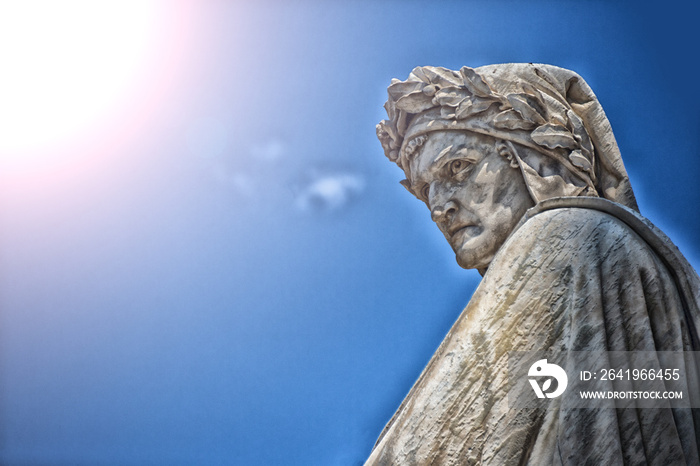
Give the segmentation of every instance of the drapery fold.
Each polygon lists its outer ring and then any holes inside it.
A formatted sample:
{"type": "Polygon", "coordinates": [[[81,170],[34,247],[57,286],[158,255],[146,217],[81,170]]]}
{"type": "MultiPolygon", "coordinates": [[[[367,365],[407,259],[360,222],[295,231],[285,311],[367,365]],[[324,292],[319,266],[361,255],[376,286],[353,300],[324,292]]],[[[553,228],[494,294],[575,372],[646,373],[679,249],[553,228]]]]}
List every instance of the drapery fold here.
{"type": "MultiPolygon", "coordinates": [[[[667,237],[636,212],[607,200],[583,197],[551,199],[531,209],[497,254],[474,295],[377,442],[366,465],[561,464],[700,464],[700,409],[663,408],[615,408],[612,400],[599,400],[594,408],[581,409],[567,402],[565,397],[548,400],[540,409],[510,410],[508,400],[508,356],[514,352],[555,351],[566,353],[589,351],[700,351],[697,340],[700,279],[667,237]]],[[[698,364],[692,360],[684,369],[693,405],[698,406],[698,364]]]]}

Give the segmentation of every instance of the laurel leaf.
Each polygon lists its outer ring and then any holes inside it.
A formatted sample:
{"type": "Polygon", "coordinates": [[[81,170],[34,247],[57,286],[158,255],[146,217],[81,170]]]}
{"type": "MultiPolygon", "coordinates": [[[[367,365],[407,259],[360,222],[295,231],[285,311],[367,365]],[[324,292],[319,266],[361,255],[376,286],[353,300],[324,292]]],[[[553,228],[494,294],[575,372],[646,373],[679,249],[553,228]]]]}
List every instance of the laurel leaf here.
{"type": "Polygon", "coordinates": [[[396,108],[411,113],[419,113],[429,109],[435,106],[432,101],[432,97],[425,95],[423,92],[419,90],[402,97],[396,101],[396,108]]]}
{"type": "Polygon", "coordinates": [[[506,97],[514,110],[521,114],[523,118],[541,126],[545,121],[543,111],[540,107],[539,103],[531,96],[527,94],[510,94],[506,97]]]}
{"type": "Polygon", "coordinates": [[[457,108],[455,112],[455,117],[458,119],[463,119],[469,116],[474,115],[481,113],[489,108],[496,101],[485,99],[481,99],[474,98],[470,99],[465,99],[457,108]]]}
{"type": "Polygon", "coordinates": [[[388,148],[389,138],[390,140],[390,135],[386,129],[386,120],[382,120],[379,124],[376,125],[376,135],[384,145],[385,140],[388,148]]]}
{"type": "Polygon", "coordinates": [[[441,67],[426,66],[421,68],[422,75],[427,79],[427,82],[440,85],[440,87],[456,87],[462,85],[458,76],[454,71],[441,67]]]}
{"type": "Polygon", "coordinates": [[[482,97],[487,97],[492,95],[492,91],[488,84],[483,79],[474,69],[465,66],[461,68],[460,73],[463,79],[464,86],[474,95],[482,97]]]}
{"type": "Polygon", "coordinates": [[[388,93],[390,97],[394,100],[398,100],[402,97],[417,91],[421,91],[426,84],[422,82],[414,81],[407,81],[403,82],[399,81],[390,85],[388,88],[388,93]]]}
{"type": "Polygon", "coordinates": [[[392,120],[395,118],[396,114],[395,102],[391,99],[388,99],[386,103],[385,101],[384,107],[390,120],[392,120]]]}
{"type": "Polygon", "coordinates": [[[469,95],[465,89],[456,87],[448,87],[439,90],[435,96],[434,101],[441,106],[457,107],[461,103],[466,99],[468,99],[469,95]]]}
{"type": "Polygon", "coordinates": [[[428,77],[425,74],[423,70],[424,67],[418,66],[413,69],[410,74],[408,79],[411,80],[411,77],[414,77],[421,81],[425,83],[429,83],[430,81],[428,77]]]}
{"type": "Polygon", "coordinates": [[[396,120],[396,125],[397,133],[400,134],[404,134],[408,127],[408,112],[402,111],[398,113],[398,117],[396,120]]]}
{"type": "Polygon", "coordinates": [[[569,155],[569,159],[573,165],[583,170],[584,171],[588,172],[592,169],[592,165],[590,161],[582,154],[580,150],[576,150],[569,155]]]}
{"type": "Polygon", "coordinates": [[[524,94],[524,97],[530,105],[532,107],[547,121],[548,109],[541,97],[541,93],[539,91],[535,91],[535,93],[531,95],[529,94],[524,94]]]}
{"type": "Polygon", "coordinates": [[[376,133],[384,151],[388,155],[391,151],[391,144],[392,140],[389,135],[382,127],[382,122],[376,126],[376,133]]]}
{"type": "Polygon", "coordinates": [[[572,149],[576,147],[576,141],[566,128],[558,125],[547,124],[540,126],[532,132],[531,137],[538,145],[553,149],[559,147],[568,149],[572,149]]]}
{"type": "Polygon", "coordinates": [[[472,99],[473,106],[472,104],[473,111],[472,109],[472,114],[477,114],[482,112],[488,109],[492,104],[497,102],[495,100],[485,99],[472,99]]]}
{"type": "Polygon", "coordinates": [[[588,133],[580,117],[571,110],[567,110],[567,116],[571,126],[572,133],[577,140],[583,151],[587,155],[592,155],[593,151],[593,147],[588,133]]]}
{"type": "Polygon", "coordinates": [[[493,123],[495,127],[503,129],[509,129],[513,130],[518,129],[529,130],[534,128],[536,124],[528,120],[524,120],[516,110],[509,109],[498,114],[494,117],[493,123]]]}
{"type": "Polygon", "coordinates": [[[558,100],[545,92],[538,89],[536,89],[538,96],[543,103],[543,105],[547,110],[552,119],[557,121],[561,121],[561,125],[565,125],[562,119],[562,115],[566,115],[568,108],[558,100]]]}
{"type": "Polygon", "coordinates": [[[377,135],[381,137],[380,134],[381,133],[388,135],[388,137],[392,139],[396,139],[396,134],[395,130],[391,121],[383,120],[377,125],[377,135]]]}
{"type": "Polygon", "coordinates": [[[457,107],[455,110],[455,118],[459,119],[463,119],[471,114],[471,110],[473,106],[471,99],[464,99],[457,107]]]}

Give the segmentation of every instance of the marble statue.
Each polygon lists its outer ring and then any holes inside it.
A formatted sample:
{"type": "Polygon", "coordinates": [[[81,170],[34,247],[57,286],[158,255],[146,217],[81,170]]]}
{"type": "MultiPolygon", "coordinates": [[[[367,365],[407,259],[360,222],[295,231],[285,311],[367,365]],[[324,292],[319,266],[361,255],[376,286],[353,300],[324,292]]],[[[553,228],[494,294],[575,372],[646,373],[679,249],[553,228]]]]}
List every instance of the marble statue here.
{"type": "Polygon", "coordinates": [[[508,355],[551,350],[564,355],[594,351],[700,351],[700,279],[670,240],[640,214],[610,124],[590,87],[574,72],[549,65],[531,64],[503,64],[457,70],[426,66],[415,68],[406,81],[393,80],[388,89],[387,118],[376,129],[386,155],[406,173],[402,184],[429,208],[431,216],[453,249],[460,267],[478,269],[483,278],[472,298],[380,436],[366,465],[529,465],[700,464],[700,408],[699,373],[700,366],[691,357],[682,369],[689,407],[623,408],[605,401],[582,409],[562,397],[545,400],[534,409],[511,409],[508,403],[508,355]]]}

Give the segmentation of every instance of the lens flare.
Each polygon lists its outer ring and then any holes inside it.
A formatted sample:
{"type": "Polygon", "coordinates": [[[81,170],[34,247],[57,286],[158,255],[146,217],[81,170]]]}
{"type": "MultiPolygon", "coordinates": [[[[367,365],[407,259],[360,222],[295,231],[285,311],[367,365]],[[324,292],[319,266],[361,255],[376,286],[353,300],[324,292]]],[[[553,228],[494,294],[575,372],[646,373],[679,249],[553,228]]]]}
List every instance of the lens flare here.
{"type": "Polygon", "coordinates": [[[7,167],[34,162],[36,158],[47,157],[56,146],[72,142],[90,132],[95,122],[107,116],[133,84],[148,55],[157,26],[156,4],[152,2],[127,0],[109,1],[68,0],[59,2],[41,1],[4,2],[0,4],[0,61],[3,71],[0,77],[0,166],[7,167]]]}

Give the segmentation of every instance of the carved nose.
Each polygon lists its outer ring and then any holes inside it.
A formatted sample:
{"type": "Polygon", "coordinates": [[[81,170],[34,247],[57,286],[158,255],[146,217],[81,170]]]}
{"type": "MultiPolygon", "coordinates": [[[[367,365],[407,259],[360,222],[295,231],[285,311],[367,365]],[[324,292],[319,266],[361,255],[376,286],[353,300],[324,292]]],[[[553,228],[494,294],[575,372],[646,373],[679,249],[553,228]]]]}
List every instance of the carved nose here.
{"type": "Polygon", "coordinates": [[[457,205],[453,201],[449,201],[443,205],[445,206],[437,206],[431,210],[431,217],[434,222],[438,223],[442,223],[450,220],[457,210],[457,205]]]}

